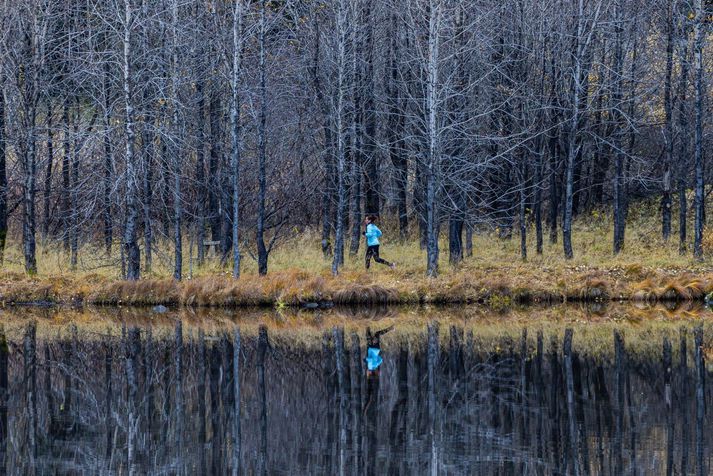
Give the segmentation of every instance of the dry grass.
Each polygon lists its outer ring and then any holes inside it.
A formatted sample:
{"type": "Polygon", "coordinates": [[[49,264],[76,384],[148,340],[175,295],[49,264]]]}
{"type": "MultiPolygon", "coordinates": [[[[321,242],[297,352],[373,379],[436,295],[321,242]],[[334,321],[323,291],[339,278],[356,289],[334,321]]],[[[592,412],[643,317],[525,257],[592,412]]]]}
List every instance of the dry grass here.
{"type": "MultiPolygon", "coordinates": [[[[398,264],[396,271],[375,264],[369,272],[363,270],[363,256],[348,257],[341,275],[335,279],[330,272],[330,261],[323,258],[316,232],[307,231],[281,244],[270,257],[268,277],[260,277],[249,257],[245,259],[240,280],[232,280],[217,257],[210,257],[202,267],[190,264],[187,252],[184,269],[193,271],[181,284],[171,280],[170,244],[162,244],[154,255],[154,270],[138,283],[120,282],[118,257],[107,258],[99,248],[84,246],[80,253],[80,269],[74,273],[67,268],[69,260],[61,248],[39,245],[39,274],[31,278],[23,274],[19,242],[11,241],[6,257],[4,272],[0,274],[0,302],[81,302],[118,305],[184,304],[190,306],[298,306],[305,303],[332,302],[341,304],[418,303],[483,303],[499,309],[517,303],[620,300],[698,300],[713,290],[713,267],[708,259],[702,263],[689,256],[679,256],[677,239],[664,242],[660,236],[660,226],[656,204],[652,202],[638,205],[630,211],[625,250],[615,257],[611,251],[611,218],[597,210],[577,220],[573,233],[575,258],[568,261],[563,258],[561,245],[546,243],[543,255],[535,255],[532,232],[529,237],[530,256],[526,262],[519,258],[519,239],[501,240],[494,233],[482,232],[474,235],[474,255],[455,268],[447,264],[447,242],[441,242],[441,276],[436,279],[425,278],[425,255],[415,240],[401,244],[389,239],[397,234],[391,223],[385,222],[382,255],[398,264]]],[[[706,243],[713,242],[713,233],[709,233],[706,243]]]]}

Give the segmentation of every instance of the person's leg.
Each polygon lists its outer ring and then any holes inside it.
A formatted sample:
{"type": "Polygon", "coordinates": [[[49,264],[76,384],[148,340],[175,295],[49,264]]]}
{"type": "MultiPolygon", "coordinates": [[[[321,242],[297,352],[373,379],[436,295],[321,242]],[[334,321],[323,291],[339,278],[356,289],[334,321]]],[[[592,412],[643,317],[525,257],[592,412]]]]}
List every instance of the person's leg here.
{"type": "Polygon", "coordinates": [[[378,245],[373,247],[374,249],[374,258],[375,262],[389,266],[391,266],[391,263],[381,258],[379,254],[379,247],[378,245]]]}
{"type": "Polygon", "coordinates": [[[365,257],[365,265],[367,270],[371,268],[370,267],[371,258],[373,254],[373,247],[371,246],[367,246],[365,257]]]}

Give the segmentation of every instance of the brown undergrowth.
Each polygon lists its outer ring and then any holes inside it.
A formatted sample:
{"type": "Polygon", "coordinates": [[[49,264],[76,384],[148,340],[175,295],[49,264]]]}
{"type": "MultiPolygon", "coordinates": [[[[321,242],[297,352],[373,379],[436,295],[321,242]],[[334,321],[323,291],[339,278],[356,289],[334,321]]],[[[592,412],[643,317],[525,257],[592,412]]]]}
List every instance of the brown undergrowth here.
{"type": "Polygon", "coordinates": [[[431,279],[415,273],[365,272],[347,271],[336,277],[326,272],[310,272],[303,270],[289,270],[272,272],[267,276],[248,275],[236,280],[224,275],[206,276],[179,282],[169,279],[146,279],[134,282],[116,280],[98,275],[47,277],[30,277],[17,273],[0,273],[0,302],[7,304],[83,304],[129,306],[244,307],[248,306],[287,307],[335,305],[430,304],[480,304],[492,308],[506,308],[516,304],[575,302],[603,302],[613,300],[627,300],[649,302],[663,302],[700,301],[713,290],[713,273],[697,273],[634,266],[603,269],[583,266],[552,267],[518,264],[495,267],[465,268],[431,279]]]}

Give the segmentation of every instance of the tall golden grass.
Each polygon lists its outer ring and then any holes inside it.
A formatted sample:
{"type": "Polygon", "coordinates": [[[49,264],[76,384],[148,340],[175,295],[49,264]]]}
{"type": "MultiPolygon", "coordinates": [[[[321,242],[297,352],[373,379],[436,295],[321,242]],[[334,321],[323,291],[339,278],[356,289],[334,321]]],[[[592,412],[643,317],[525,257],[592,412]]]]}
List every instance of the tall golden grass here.
{"type": "MultiPolygon", "coordinates": [[[[370,304],[397,303],[481,303],[503,308],[518,303],[621,299],[652,300],[697,300],[713,290],[713,268],[708,260],[698,262],[689,254],[681,257],[676,236],[665,242],[661,239],[658,213],[654,202],[639,203],[630,211],[625,249],[618,255],[612,255],[611,217],[606,213],[596,210],[578,218],[573,233],[575,258],[564,260],[560,244],[545,243],[542,256],[535,253],[533,229],[528,236],[529,256],[525,262],[519,256],[519,239],[501,240],[494,233],[482,231],[474,235],[474,255],[455,267],[448,264],[447,241],[441,241],[440,276],[435,279],[425,278],[425,254],[415,239],[399,244],[394,224],[384,220],[383,256],[397,263],[396,271],[373,263],[370,271],[365,270],[362,254],[347,257],[344,268],[338,277],[330,275],[331,262],[323,257],[317,233],[309,230],[283,242],[270,256],[268,276],[257,276],[257,266],[246,253],[240,280],[231,280],[227,265],[221,265],[219,257],[211,256],[199,267],[185,252],[184,265],[187,275],[181,283],[172,281],[171,243],[160,243],[154,257],[154,270],[137,283],[121,282],[119,256],[107,257],[100,248],[88,245],[81,248],[79,268],[75,272],[69,269],[69,257],[56,245],[40,245],[38,253],[39,274],[30,278],[23,273],[20,243],[13,239],[9,245],[0,279],[0,302],[62,301],[115,305],[141,305],[174,304],[220,307],[243,306],[298,306],[305,303],[370,304]]],[[[706,250],[713,253],[713,234],[707,233],[706,250]]]]}

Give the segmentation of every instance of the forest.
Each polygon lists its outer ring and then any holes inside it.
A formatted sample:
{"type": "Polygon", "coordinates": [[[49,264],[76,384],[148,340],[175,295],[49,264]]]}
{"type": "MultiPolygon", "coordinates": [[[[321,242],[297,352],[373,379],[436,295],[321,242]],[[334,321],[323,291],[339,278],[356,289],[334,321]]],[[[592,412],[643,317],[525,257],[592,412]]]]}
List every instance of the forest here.
{"type": "Polygon", "coordinates": [[[44,265],[41,250],[58,250],[70,269],[110,266],[130,281],[150,273],[155,259],[168,261],[176,281],[186,277],[186,260],[198,267],[212,255],[237,278],[254,258],[259,274],[266,274],[272,251],[309,232],[336,276],[349,256],[359,253],[365,214],[379,215],[399,241],[417,240],[425,260],[421,271],[436,277],[442,250],[454,266],[473,254],[473,234],[489,233],[493,240],[519,239],[520,258],[542,253],[546,243],[556,243],[565,259],[574,258],[573,222],[596,211],[610,215],[610,255],[638,244],[626,235],[629,209],[638,200],[656,200],[657,236],[677,244],[680,252],[702,260],[710,164],[709,47],[708,0],[165,0],[0,0],[0,251],[17,245],[25,272],[33,276],[44,265]]]}

